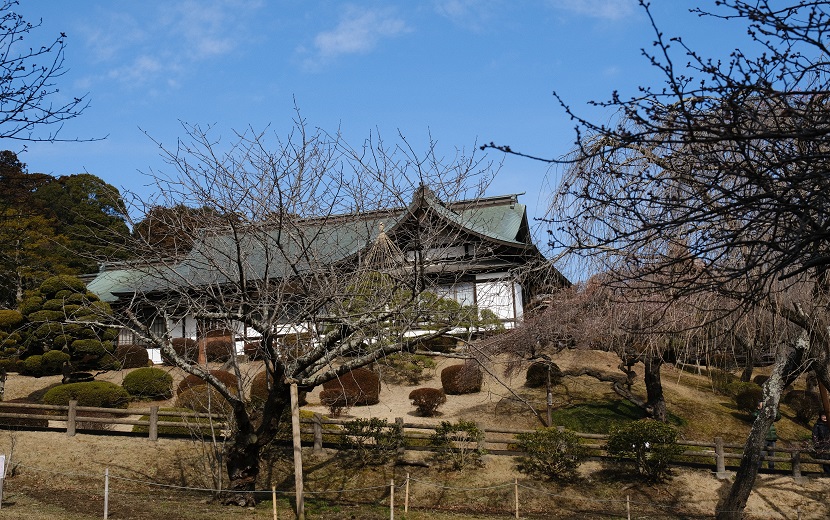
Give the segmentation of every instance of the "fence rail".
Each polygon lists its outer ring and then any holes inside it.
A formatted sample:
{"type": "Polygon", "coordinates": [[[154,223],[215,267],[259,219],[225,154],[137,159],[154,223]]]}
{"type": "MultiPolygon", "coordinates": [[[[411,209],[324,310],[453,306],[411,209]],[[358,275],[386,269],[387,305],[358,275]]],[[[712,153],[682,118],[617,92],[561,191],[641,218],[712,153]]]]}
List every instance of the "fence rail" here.
{"type": "MultiPolygon", "coordinates": [[[[165,428],[186,428],[190,431],[197,430],[225,433],[228,424],[226,415],[164,410],[155,405],[147,409],[121,409],[78,406],[76,401],[71,401],[68,406],[4,402],[0,406],[0,428],[32,429],[62,431],[72,437],[81,429],[86,433],[111,434],[111,430],[91,429],[88,425],[147,427],[147,437],[154,442],[160,436],[182,436],[163,432],[165,428]],[[14,409],[42,411],[46,413],[16,413],[9,411],[14,409]],[[39,420],[44,426],[32,426],[39,420]]],[[[716,473],[723,474],[730,468],[735,468],[738,464],[729,464],[742,458],[743,444],[724,442],[722,437],[715,437],[712,442],[693,440],[679,440],[678,444],[686,448],[675,463],[713,466],[716,473]]],[[[301,418],[301,436],[304,443],[312,446],[315,452],[321,451],[325,445],[332,447],[338,446],[348,420],[328,418],[316,413],[310,418],[301,418]]],[[[783,445],[774,447],[774,455],[766,454],[762,457],[765,463],[783,464],[782,470],[788,468],[794,477],[801,477],[805,464],[813,465],[830,464],[830,460],[818,458],[809,447],[783,445]]],[[[482,448],[495,455],[523,455],[516,445],[516,436],[533,430],[485,427],[482,448]]],[[[404,442],[403,450],[423,451],[432,449],[427,441],[437,427],[431,424],[404,422],[403,418],[395,418],[394,425],[402,431],[404,442]]],[[[571,432],[583,440],[582,445],[601,457],[607,456],[605,445],[609,435],[577,432],[571,432]]]]}

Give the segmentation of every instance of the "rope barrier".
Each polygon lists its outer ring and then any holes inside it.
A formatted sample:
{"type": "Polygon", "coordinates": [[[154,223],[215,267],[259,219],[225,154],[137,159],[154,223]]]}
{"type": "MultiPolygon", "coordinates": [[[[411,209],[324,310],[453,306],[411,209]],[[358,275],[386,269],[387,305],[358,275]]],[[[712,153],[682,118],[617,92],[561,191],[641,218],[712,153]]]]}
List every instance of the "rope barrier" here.
{"type": "MultiPolygon", "coordinates": [[[[463,492],[476,492],[517,487],[531,492],[537,495],[560,499],[606,505],[610,504],[631,505],[660,509],[667,512],[688,512],[680,507],[649,502],[625,500],[601,499],[571,496],[550,492],[521,483],[512,482],[490,486],[474,487],[455,487],[410,477],[407,481],[439,489],[463,492]]],[[[109,479],[175,491],[209,493],[240,493],[293,495],[295,491],[276,491],[272,489],[244,491],[175,485],[155,482],[109,474],[109,479]]],[[[47,469],[17,462],[16,466],[33,471],[59,476],[77,478],[98,479],[102,478],[102,474],[93,474],[78,472],[64,472],[47,469]]],[[[381,485],[358,488],[346,488],[335,490],[312,491],[308,490],[303,491],[307,495],[317,495],[355,493],[390,489],[390,485],[381,485]]],[[[395,489],[405,489],[406,483],[395,485],[395,489]]],[[[117,495],[129,496],[128,492],[110,492],[117,495]]],[[[642,519],[650,518],[647,516],[637,516],[642,519]]]]}

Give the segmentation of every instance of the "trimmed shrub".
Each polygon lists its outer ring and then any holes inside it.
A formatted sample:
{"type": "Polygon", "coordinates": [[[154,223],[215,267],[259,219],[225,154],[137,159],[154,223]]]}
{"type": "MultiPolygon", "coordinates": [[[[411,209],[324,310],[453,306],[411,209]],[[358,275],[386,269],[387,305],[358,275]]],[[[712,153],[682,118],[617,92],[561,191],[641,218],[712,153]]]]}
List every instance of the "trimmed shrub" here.
{"type": "Polygon", "coordinates": [[[387,356],[375,364],[377,370],[384,382],[399,385],[415,385],[420,383],[429,376],[436,367],[436,363],[430,356],[423,355],[405,352],[387,356]]]}
{"type": "Polygon", "coordinates": [[[575,478],[577,469],[587,454],[587,450],[581,445],[579,437],[569,431],[553,427],[540,429],[533,432],[517,434],[517,447],[525,454],[520,459],[519,470],[534,476],[540,476],[550,479],[562,481],[570,481],[575,478]]]}
{"type": "Polygon", "coordinates": [[[11,329],[20,325],[23,321],[23,316],[20,311],[14,310],[8,310],[2,309],[0,312],[0,329],[11,329]]]}
{"type": "Polygon", "coordinates": [[[100,357],[106,354],[112,348],[112,344],[109,342],[103,342],[97,339],[79,339],[71,342],[71,348],[75,354],[76,357],[81,357],[85,355],[100,357]]]}
{"type": "Polygon", "coordinates": [[[46,279],[39,287],[41,293],[48,296],[55,296],[59,291],[66,290],[73,292],[78,292],[82,293],[86,292],[86,287],[83,281],[74,276],[66,275],[58,275],[46,279]]]}
{"type": "Polygon", "coordinates": [[[39,310],[34,312],[33,312],[27,316],[28,320],[35,323],[40,322],[58,322],[62,321],[65,317],[63,312],[54,310],[39,310]]]}
{"type": "Polygon", "coordinates": [[[147,367],[150,362],[149,354],[147,348],[140,345],[126,344],[128,345],[118,345],[114,353],[114,357],[120,364],[123,369],[147,367]]]}
{"type": "Polygon", "coordinates": [[[175,407],[187,409],[202,413],[230,414],[232,410],[229,402],[214,388],[208,385],[202,385],[189,388],[178,394],[175,407]]]}
{"type": "Polygon", "coordinates": [[[411,391],[408,397],[416,408],[418,414],[425,417],[431,417],[435,415],[437,408],[446,402],[446,396],[443,390],[434,388],[421,388],[411,391]]]}
{"type": "Polygon", "coordinates": [[[548,380],[548,372],[550,369],[550,381],[551,385],[556,385],[560,384],[563,376],[561,369],[554,362],[534,362],[527,368],[525,386],[532,388],[538,388],[546,385],[548,380]]]}
{"type": "Polygon", "coordinates": [[[18,372],[23,372],[23,365],[24,361],[19,359],[15,357],[10,357],[8,358],[0,358],[0,369],[4,369],[7,373],[18,372]]]}
{"type": "MultiPolygon", "coordinates": [[[[173,338],[171,342],[172,348],[177,355],[191,361],[195,361],[198,356],[198,344],[196,340],[189,338],[173,338]]],[[[162,352],[162,359],[165,363],[172,364],[171,360],[162,352]]]]}
{"type": "Polygon", "coordinates": [[[132,371],[124,377],[122,387],[132,396],[147,399],[169,399],[172,395],[172,376],[162,369],[151,367],[143,367],[132,371]]]}
{"type": "Polygon", "coordinates": [[[633,463],[638,474],[651,482],[659,481],[669,476],[669,464],[672,459],[682,454],[683,448],[677,444],[677,430],[670,425],[650,418],[634,421],[620,427],[612,429],[606,448],[608,453],[619,460],[633,463]]]}
{"type": "Polygon", "coordinates": [[[454,470],[462,470],[469,466],[483,466],[483,456],[487,453],[482,447],[484,439],[484,432],[472,421],[460,420],[456,423],[442,421],[430,438],[431,444],[436,447],[438,460],[448,463],[454,470]]]}
{"type": "Polygon", "coordinates": [[[361,465],[375,465],[384,464],[396,456],[398,450],[403,444],[403,433],[400,428],[393,423],[391,424],[384,419],[376,418],[369,419],[357,419],[343,423],[343,435],[341,439],[341,446],[347,450],[348,455],[352,462],[361,465]]]}
{"type": "Polygon", "coordinates": [[[206,361],[211,362],[224,362],[230,359],[234,352],[234,344],[231,336],[224,336],[210,337],[209,335],[205,341],[205,353],[206,361]]]}
{"type": "Polygon", "coordinates": [[[325,392],[328,400],[332,400],[335,391],[342,395],[337,399],[333,399],[339,402],[344,402],[345,407],[371,405],[379,403],[380,381],[379,377],[376,373],[364,368],[358,368],[344,374],[338,378],[323,383],[323,390],[321,393],[321,402],[323,399],[323,393],[325,392]]]}
{"type": "MultiPolygon", "coordinates": [[[[238,386],[238,381],[235,375],[225,370],[211,370],[210,374],[226,385],[232,392],[237,392],[238,386]]],[[[190,374],[183,379],[177,386],[176,394],[177,396],[187,390],[195,387],[208,385],[208,383],[203,379],[195,375],[190,374]]]]}
{"type": "Polygon", "coordinates": [[[757,408],[758,403],[762,400],[763,395],[762,388],[754,382],[734,382],[728,385],[727,390],[733,398],[736,404],[739,409],[748,413],[754,412],[757,408]]]}
{"type": "Polygon", "coordinates": [[[43,375],[42,368],[42,355],[32,355],[23,360],[21,374],[34,377],[39,377],[43,375]]]}
{"type": "Polygon", "coordinates": [[[42,354],[41,371],[43,375],[52,375],[61,374],[63,365],[70,360],[70,354],[57,350],[52,350],[42,354]]]}
{"type": "Polygon", "coordinates": [[[461,364],[448,366],[441,371],[441,381],[444,392],[449,395],[459,395],[480,392],[484,375],[476,362],[468,362],[461,364]]]}
{"type": "Polygon", "coordinates": [[[68,405],[69,401],[76,400],[79,406],[114,408],[126,408],[131,398],[126,390],[120,386],[109,382],[101,381],[73,383],[57,386],[47,391],[43,398],[44,404],[57,405],[68,405]]]}

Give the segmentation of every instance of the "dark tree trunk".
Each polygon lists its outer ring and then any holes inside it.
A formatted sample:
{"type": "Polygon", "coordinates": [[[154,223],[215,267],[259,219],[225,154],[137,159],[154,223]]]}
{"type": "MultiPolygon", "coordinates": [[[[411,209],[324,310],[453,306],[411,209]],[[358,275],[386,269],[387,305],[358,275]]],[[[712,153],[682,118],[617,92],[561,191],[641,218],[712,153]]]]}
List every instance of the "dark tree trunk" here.
{"type": "Polygon", "coordinates": [[[646,410],[654,419],[664,422],[666,421],[666,406],[662,387],[660,370],[663,363],[662,357],[658,354],[646,354],[644,361],[645,368],[644,377],[647,395],[646,410]]]}
{"type": "Polygon", "coordinates": [[[716,520],[741,520],[746,504],[751,492],[760,466],[762,449],[769,429],[776,417],[782,392],[790,384],[809,366],[804,362],[806,346],[806,337],[798,346],[789,348],[777,356],[771,375],[763,387],[764,403],[761,412],[754,422],[744,448],[742,459],[734,481],[728,493],[716,507],[716,520]]]}
{"type": "Polygon", "coordinates": [[[740,379],[743,382],[750,382],[754,371],[755,363],[755,354],[754,349],[748,349],[746,355],[746,359],[744,367],[740,379]]]}
{"type": "Polygon", "coordinates": [[[288,387],[281,378],[272,383],[268,398],[263,406],[261,420],[257,426],[251,420],[251,415],[244,405],[234,408],[236,429],[232,442],[225,452],[226,466],[229,478],[228,491],[222,501],[225,505],[236,505],[249,508],[256,504],[255,490],[260,469],[260,455],[262,448],[269,444],[276,436],[283,413],[289,401],[288,387]]]}

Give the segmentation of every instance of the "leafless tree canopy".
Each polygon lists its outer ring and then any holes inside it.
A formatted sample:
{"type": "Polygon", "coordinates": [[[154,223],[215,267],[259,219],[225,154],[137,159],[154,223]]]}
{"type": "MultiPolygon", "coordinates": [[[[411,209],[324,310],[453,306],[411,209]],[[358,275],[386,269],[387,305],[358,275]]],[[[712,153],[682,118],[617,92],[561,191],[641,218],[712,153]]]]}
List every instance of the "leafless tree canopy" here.
{"type": "MultiPolygon", "coordinates": [[[[304,391],[427,339],[482,323],[478,311],[455,303],[442,292],[469,273],[470,265],[480,261],[503,269],[507,260],[497,244],[482,242],[459,254],[457,237],[462,225],[473,226],[487,212],[476,212],[475,203],[493,174],[490,166],[460,152],[450,159],[439,156],[434,145],[419,154],[401,137],[392,147],[375,137],[360,148],[351,148],[336,135],[310,130],[300,118],[287,139],[249,129],[224,140],[215,129],[185,125],[186,138],[173,149],[163,149],[170,170],[149,172],[156,195],[148,200],[134,197],[127,212],[143,223],[128,247],[138,262],[110,266],[103,273],[119,302],[114,306],[121,325],[188,372],[208,381],[231,404],[236,433],[226,455],[232,490],[252,491],[258,471],[258,452],[274,438],[293,382],[304,391]],[[186,320],[197,320],[202,331],[232,331],[236,340],[246,340],[253,353],[264,361],[270,386],[263,408],[253,413],[240,388],[231,388],[211,375],[204,365],[175,352],[172,339],[183,334],[186,320]],[[416,339],[410,331],[422,331],[416,339]]],[[[251,503],[252,494],[234,496],[237,503],[251,503]]],[[[229,365],[244,382],[234,354],[229,365]]]]}
{"type": "MultiPolygon", "coordinates": [[[[721,308],[710,316],[716,320],[754,317],[756,331],[769,316],[796,330],[777,345],[778,357],[764,391],[765,406],[749,437],[738,478],[718,508],[718,518],[739,518],[757,472],[759,447],[775,413],[782,389],[801,373],[813,368],[825,386],[830,384],[830,324],[827,320],[830,211],[828,165],[830,122],[828,115],[830,2],[806,0],[788,2],[727,0],[717,2],[713,12],[694,9],[702,18],[747,27],[747,43],[723,61],[703,57],[678,38],[667,39],[652,18],[656,45],[643,54],[664,77],[663,85],[641,87],[637,94],[627,98],[617,93],[597,105],[615,110],[618,116],[611,125],[592,123],[561,102],[578,124],[577,146],[572,156],[563,160],[565,171],[548,217],[553,245],[590,263],[612,289],[626,291],[629,298],[646,303],[661,302],[666,313],[680,305],[692,309],[713,302],[721,308]]],[[[761,341],[776,341],[776,334],[760,334],[761,341]]],[[[647,2],[640,1],[645,13],[651,16],[647,2]]]]}
{"type": "Polygon", "coordinates": [[[64,122],[81,114],[88,106],[87,96],[70,97],[68,101],[59,101],[57,80],[67,72],[64,65],[66,40],[66,34],[62,33],[55,39],[43,45],[32,44],[28,41],[41,24],[29,22],[14,11],[18,2],[14,0],[4,0],[0,5],[0,138],[22,141],[55,141],[62,140],[59,135],[64,122]]]}

